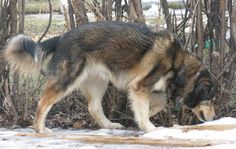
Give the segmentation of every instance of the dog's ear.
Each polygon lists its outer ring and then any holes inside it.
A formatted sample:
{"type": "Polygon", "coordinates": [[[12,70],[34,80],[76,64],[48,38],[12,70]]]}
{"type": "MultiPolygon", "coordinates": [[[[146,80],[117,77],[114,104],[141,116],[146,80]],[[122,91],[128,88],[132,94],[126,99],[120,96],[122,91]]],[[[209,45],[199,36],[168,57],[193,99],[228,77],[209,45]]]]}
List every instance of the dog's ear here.
{"type": "Polygon", "coordinates": [[[199,84],[196,84],[198,85],[194,88],[194,92],[195,96],[196,96],[200,99],[204,99],[208,97],[205,96],[209,96],[207,94],[207,88],[208,88],[205,84],[204,82],[199,82],[199,84]]]}
{"type": "Polygon", "coordinates": [[[199,96],[200,99],[205,100],[209,100],[214,97],[215,94],[215,90],[213,84],[209,81],[211,80],[206,80],[208,81],[203,81],[199,82],[199,83],[195,89],[194,92],[197,96],[199,96]]]}
{"type": "Polygon", "coordinates": [[[207,69],[203,69],[205,70],[200,71],[200,73],[195,83],[196,85],[194,89],[194,94],[200,98],[202,100],[211,100],[215,95],[215,90],[213,81],[211,77],[211,75],[207,69]]]}
{"type": "Polygon", "coordinates": [[[193,108],[202,101],[211,100],[215,95],[215,90],[214,83],[212,79],[211,75],[207,69],[204,69],[200,71],[198,76],[195,82],[194,81],[194,86],[193,90],[189,93],[187,97],[184,101],[184,102],[189,108],[193,108]]]}
{"type": "Polygon", "coordinates": [[[183,69],[178,73],[176,75],[171,81],[171,82],[168,87],[167,92],[168,95],[170,99],[175,100],[176,100],[176,98],[180,96],[181,92],[180,94],[181,91],[180,90],[185,86],[186,82],[186,76],[183,70],[185,69],[181,68],[183,69]]]}

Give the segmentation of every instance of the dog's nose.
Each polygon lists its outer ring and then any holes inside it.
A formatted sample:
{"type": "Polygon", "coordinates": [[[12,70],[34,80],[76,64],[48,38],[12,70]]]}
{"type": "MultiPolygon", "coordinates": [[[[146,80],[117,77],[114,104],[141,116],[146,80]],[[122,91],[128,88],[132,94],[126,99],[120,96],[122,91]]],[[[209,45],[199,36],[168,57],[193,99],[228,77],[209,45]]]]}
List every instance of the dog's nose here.
{"type": "Polygon", "coordinates": [[[213,120],[216,120],[218,118],[215,116],[214,115],[213,120]]]}

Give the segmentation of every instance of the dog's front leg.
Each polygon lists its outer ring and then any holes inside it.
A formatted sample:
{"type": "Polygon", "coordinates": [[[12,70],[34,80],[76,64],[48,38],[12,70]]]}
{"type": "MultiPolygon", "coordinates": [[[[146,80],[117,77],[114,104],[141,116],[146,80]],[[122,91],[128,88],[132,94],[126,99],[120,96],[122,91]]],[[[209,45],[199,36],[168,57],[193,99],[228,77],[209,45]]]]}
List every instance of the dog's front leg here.
{"type": "Polygon", "coordinates": [[[149,94],[144,91],[140,90],[136,90],[130,89],[129,93],[129,97],[131,101],[132,108],[134,112],[135,119],[137,122],[141,130],[150,131],[154,130],[156,127],[151,123],[149,119],[149,115],[150,101],[149,94]]]}

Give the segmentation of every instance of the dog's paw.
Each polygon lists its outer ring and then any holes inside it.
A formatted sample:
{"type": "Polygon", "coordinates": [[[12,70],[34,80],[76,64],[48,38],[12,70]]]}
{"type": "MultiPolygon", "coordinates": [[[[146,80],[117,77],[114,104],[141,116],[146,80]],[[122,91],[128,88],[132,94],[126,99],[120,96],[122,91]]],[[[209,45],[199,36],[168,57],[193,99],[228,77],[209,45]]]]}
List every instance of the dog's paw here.
{"type": "Polygon", "coordinates": [[[105,128],[110,129],[123,129],[125,127],[119,123],[111,123],[106,126],[105,127],[105,128]]]}
{"type": "Polygon", "coordinates": [[[140,127],[140,130],[148,132],[150,132],[154,131],[158,128],[156,127],[151,123],[150,123],[146,125],[145,124],[145,128],[144,126],[140,127]]]}
{"type": "Polygon", "coordinates": [[[34,127],[35,131],[38,133],[52,133],[54,132],[50,129],[46,127],[45,127],[42,129],[38,129],[34,127]]]}
{"type": "Polygon", "coordinates": [[[149,133],[150,132],[152,132],[160,130],[160,128],[156,127],[154,128],[153,128],[145,130],[145,131],[149,133]]]}
{"type": "Polygon", "coordinates": [[[52,133],[54,132],[50,129],[46,127],[45,126],[43,134],[44,133],[52,133]]]}

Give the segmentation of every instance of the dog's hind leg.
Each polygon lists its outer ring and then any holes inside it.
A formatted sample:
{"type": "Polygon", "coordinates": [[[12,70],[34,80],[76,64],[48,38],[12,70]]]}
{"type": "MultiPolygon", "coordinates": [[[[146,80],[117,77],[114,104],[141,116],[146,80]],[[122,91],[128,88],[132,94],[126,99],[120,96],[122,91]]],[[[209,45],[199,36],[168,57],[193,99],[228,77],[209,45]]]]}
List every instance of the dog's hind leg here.
{"type": "Polygon", "coordinates": [[[46,117],[52,106],[62,98],[70,93],[76,89],[79,88],[81,83],[87,79],[88,75],[85,70],[88,60],[86,58],[87,54],[85,50],[80,49],[77,44],[73,43],[73,41],[70,37],[68,40],[64,39],[60,39],[66,41],[61,42],[57,45],[57,49],[51,59],[48,65],[46,89],[45,89],[43,97],[39,101],[36,113],[34,125],[36,132],[43,133],[49,131],[45,126],[45,121],[46,117]]]}
{"type": "Polygon", "coordinates": [[[35,115],[34,128],[35,129],[37,133],[47,133],[51,132],[51,130],[45,127],[45,121],[46,117],[52,106],[64,96],[64,92],[60,90],[58,90],[55,82],[49,80],[49,81],[46,82],[46,87],[44,93],[44,94],[39,101],[38,104],[37,110],[35,115]]]}
{"type": "Polygon", "coordinates": [[[129,91],[129,97],[131,101],[131,105],[134,112],[135,120],[137,121],[138,125],[141,130],[150,131],[154,130],[156,127],[150,122],[149,117],[150,99],[149,93],[144,90],[141,89],[137,90],[131,88],[129,91]]]}
{"type": "Polygon", "coordinates": [[[107,88],[108,84],[108,80],[105,80],[101,78],[98,76],[89,76],[89,79],[82,83],[81,87],[80,87],[84,95],[88,101],[88,109],[90,114],[97,123],[101,128],[116,129],[120,129],[124,127],[121,124],[117,123],[113,123],[105,116],[102,105],[102,100],[107,88]]]}

